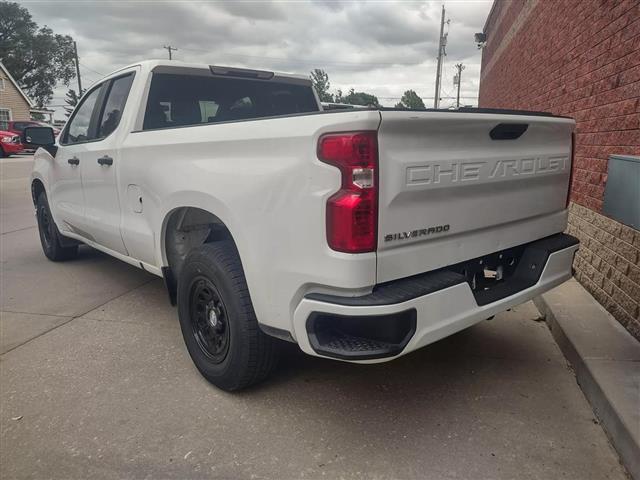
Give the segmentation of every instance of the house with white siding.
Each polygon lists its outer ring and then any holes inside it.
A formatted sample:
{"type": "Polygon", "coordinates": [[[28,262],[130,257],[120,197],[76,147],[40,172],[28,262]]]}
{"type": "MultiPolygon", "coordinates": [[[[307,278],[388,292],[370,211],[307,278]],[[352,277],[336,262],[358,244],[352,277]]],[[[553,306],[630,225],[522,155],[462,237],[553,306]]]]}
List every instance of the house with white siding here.
{"type": "Polygon", "coordinates": [[[42,114],[51,117],[52,111],[35,108],[32,102],[21,88],[1,61],[0,62],[0,130],[5,130],[9,121],[27,121],[32,119],[32,114],[42,114]]]}

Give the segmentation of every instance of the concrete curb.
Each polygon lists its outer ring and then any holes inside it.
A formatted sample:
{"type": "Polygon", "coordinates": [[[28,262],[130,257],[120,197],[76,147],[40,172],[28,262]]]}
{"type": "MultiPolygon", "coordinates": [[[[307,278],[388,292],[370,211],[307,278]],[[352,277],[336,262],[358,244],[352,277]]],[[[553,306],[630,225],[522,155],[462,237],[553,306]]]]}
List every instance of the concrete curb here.
{"type": "Polygon", "coordinates": [[[579,384],[628,471],[635,480],[640,480],[640,343],[635,339],[574,279],[536,298],[534,302],[544,317],[556,341],[567,359],[574,369],[579,384]]]}

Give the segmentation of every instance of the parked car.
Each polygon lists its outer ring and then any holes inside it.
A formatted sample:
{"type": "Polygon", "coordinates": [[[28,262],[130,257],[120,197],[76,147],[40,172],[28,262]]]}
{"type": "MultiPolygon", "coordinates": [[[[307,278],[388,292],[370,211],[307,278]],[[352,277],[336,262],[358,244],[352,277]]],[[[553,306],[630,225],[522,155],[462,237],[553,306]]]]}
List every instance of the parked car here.
{"type": "Polygon", "coordinates": [[[53,129],[55,136],[59,135],[60,129],[54,126],[41,121],[28,120],[30,121],[8,121],[8,130],[15,133],[20,135],[26,127],[35,127],[39,126],[44,127],[49,127],[53,129]]]}
{"type": "Polygon", "coordinates": [[[177,304],[182,333],[192,359],[203,376],[222,389],[237,390],[265,378],[276,364],[278,339],[294,342],[309,355],[360,363],[384,362],[397,358],[533,298],[570,278],[578,240],[566,234],[574,120],[545,113],[474,109],[413,111],[369,108],[324,112],[308,78],[262,71],[164,61],[147,61],[118,70],[86,92],[57,140],[50,128],[25,128],[24,136],[38,146],[31,182],[42,247],[47,257],[56,262],[74,257],[81,242],[163,278],[171,301],[177,304]]]}
{"type": "Polygon", "coordinates": [[[0,130],[0,158],[7,157],[14,154],[17,154],[23,151],[23,146],[20,140],[20,137],[13,132],[0,130]]]}

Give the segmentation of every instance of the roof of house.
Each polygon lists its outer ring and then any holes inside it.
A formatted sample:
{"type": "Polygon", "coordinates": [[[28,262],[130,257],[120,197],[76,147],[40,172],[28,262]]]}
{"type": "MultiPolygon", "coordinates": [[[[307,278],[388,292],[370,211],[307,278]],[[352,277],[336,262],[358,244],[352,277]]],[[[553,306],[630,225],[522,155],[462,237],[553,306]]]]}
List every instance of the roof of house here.
{"type": "Polygon", "coordinates": [[[34,107],[33,103],[20,87],[8,70],[0,60],[0,68],[6,75],[10,81],[25,100],[30,108],[34,107]]]}

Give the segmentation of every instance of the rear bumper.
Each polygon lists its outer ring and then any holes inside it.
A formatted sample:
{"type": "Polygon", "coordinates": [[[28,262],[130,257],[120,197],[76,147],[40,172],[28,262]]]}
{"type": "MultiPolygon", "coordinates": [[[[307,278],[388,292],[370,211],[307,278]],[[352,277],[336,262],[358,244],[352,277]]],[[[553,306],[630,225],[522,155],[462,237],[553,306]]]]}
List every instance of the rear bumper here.
{"type": "Polygon", "coordinates": [[[376,287],[371,294],[359,297],[340,297],[316,294],[307,295],[294,311],[294,334],[301,349],[311,355],[364,363],[376,363],[393,359],[441,339],[511,307],[523,303],[571,278],[573,258],[578,248],[578,240],[568,235],[559,234],[525,245],[516,272],[513,277],[488,291],[473,291],[465,277],[451,270],[442,270],[392,282],[376,287]]]}

